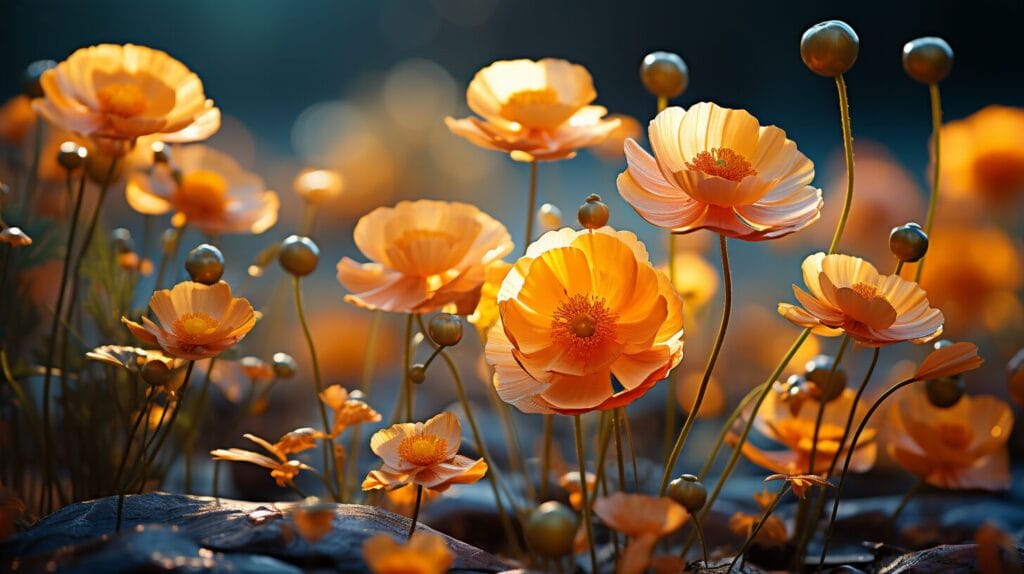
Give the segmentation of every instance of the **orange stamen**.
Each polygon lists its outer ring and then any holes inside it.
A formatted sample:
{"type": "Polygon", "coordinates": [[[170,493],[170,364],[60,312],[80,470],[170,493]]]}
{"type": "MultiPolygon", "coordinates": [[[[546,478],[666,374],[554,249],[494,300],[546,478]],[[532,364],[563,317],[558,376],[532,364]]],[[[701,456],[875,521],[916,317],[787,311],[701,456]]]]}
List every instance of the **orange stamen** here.
{"type": "Polygon", "coordinates": [[[139,87],[130,83],[120,83],[116,84],[110,84],[98,90],[96,94],[100,109],[104,112],[118,116],[129,117],[138,116],[146,110],[147,104],[145,95],[139,87]]]}
{"type": "Polygon", "coordinates": [[[603,298],[594,298],[578,293],[565,301],[554,312],[551,323],[552,335],[554,340],[571,346],[575,351],[586,352],[615,337],[617,314],[607,309],[603,298]]]}
{"type": "Polygon", "coordinates": [[[427,434],[416,434],[403,438],[398,447],[399,456],[405,461],[416,466],[431,466],[444,461],[447,451],[447,441],[440,437],[427,434]]]}
{"type": "Polygon", "coordinates": [[[695,156],[692,161],[686,163],[687,169],[703,172],[708,175],[715,176],[734,181],[739,181],[748,176],[752,176],[757,174],[748,161],[741,155],[728,148],[714,148],[709,151],[702,151],[695,156]]]}

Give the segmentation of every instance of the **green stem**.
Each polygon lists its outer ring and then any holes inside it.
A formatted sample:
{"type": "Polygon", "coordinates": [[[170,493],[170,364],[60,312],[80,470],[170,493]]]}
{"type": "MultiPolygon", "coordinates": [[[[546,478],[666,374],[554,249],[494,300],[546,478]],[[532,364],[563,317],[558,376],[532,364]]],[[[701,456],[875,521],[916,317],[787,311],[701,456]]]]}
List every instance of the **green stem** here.
{"type": "Polygon", "coordinates": [[[534,221],[536,217],[537,176],[538,168],[536,161],[530,161],[529,189],[526,219],[525,239],[523,247],[524,255],[532,240],[533,234],[534,221]]]}
{"type": "MultiPolygon", "coordinates": [[[[707,547],[703,530],[700,519],[695,516],[693,518],[694,530],[699,540],[701,547],[704,565],[709,565],[709,561],[707,547]]],[[[685,558],[685,549],[680,557],[685,558]]]]}
{"type": "MultiPolygon", "coordinates": [[[[158,431],[154,432],[154,437],[155,443],[152,450],[146,460],[144,467],[148,469],[155,461],[159,455],[163,445],[167,438],[173,431],[175,422],[184,404],[185,397],[191,378],[195,363],[195,360],[190,360],[187,365],[183,383],[180,388],[178,397],[172,413],[167,423],[163,433],[157,438],[158,431]]],[[[142,488],[144,488],[146,479],[144,474],[142,488]]],[[[165,408],[161,416],[166,414],[167,409],[165,408]]]]}
{"type": "Polygon", "coordinates": [[[592,573],[597,574],[598,568],[590,504],[586,476],[584,453],[584,448],[581,419],[580,415],[574,415],[573,417],[575,436],[575,443],[580,480],[581,490],[581,504],[583,512],[584,525],[589,551],[592,573]]]}
{"type": "MultiPolygon", "coordinates": [[[[881,347],[877,347],[873,349],[871,361],[868,369],[854,397],[853,403],[854,407],[850,411],[844,429],[840,445],[846,445],[856,414],[856,405],[859,405],[862,396],[872,376],[878,360],[881,347]]],[[[836,450],[825,476],[826,479],[831,476],[842,452],[842,447],[836,450]]]]}
{"type": "MultiPolygon", "coordinates": [[[[659,490],[659,495],[664,496],[676,462],[683,448],[704,399],[707,388],[722,347],[730,318],[732,303],[732,281],[727,242],[725,235],[719,235],[719,239],[724,281],[724,301],[722,319],[695,398],[683,427],[680,432],[670,455],[666,461],[661,484],[659,490]]],[[[674,397],[669,397],[669,402],[673,401],[674,397]]]]}
{"type": "Polygon", "coordinates": [[[850,334],[846,334],[843,338],[829,373],[825,388],[819,388],[819,405],[816,417],[809,457],[808,474],[815,474],[815,464],[821,425],[823,421],[823,417],[828,401],[824,400],[823,394],[830,391],[833,384],[835,375],[851,340],[850,334]]]}
{"type": "Polygon", "coordinates": [[[778,505],[783,497],[790,490],[790,485],[787,481],[780,490],[770,505],[764,512],[760,520],[757,522],[741,548],[727,568],[726,573],[731,572],[737,563],[747,551],[761,529],[778,505]]]}
{"type": "Polygon", "coordinates": [[[411,523],[407,538],[410,538],[415,532],[422,501],[423,486],[419,484],[416,484],[416,496],[415,503],[411,519],[411,523]]]}
{"type": "MultiPolygon", "coordinates": [[[[939,87],[936,83],[930,83],[929,87],[933,133],[932,135],[934,152],[933,164],[932,187],[924,230],[927,236],[931,237],[937,206],[940,178],[940,135],[942,124],[942,114],[939,87]]],[[[920,282],[924,267],[924,258],[918,263],[915,273],[915,282],[920,282]]]]}
{"type": "Polygon", "coordinates": [[[847,188],[842,211],[836,230],[829,248],[828,255],[836,252],[843,234],[849,215],[853,200],[854,186],[854,158],[853,141],[847,88],[843,75],[839,74],[835,78],[839,98],[844,148],[844,154],[847,176],[847,188]]]}
{"type": "MultiPolygon", "coordinates": [[[[668,376],[667,394],[665,402],[663,440],[663,455],[666,461],[670,459],[673,450],[672,435],[676,422],[676,388],[679,382],[680,369],[673,369],[668,376]]],[[[676,291],[676,244],[675,235],[670,231],[667,238],[668,272],[672,289],[676,291]]],[[[658,98],[660,103],[663,98],[658,98]]]]}
{"type": "Polygon", "coordinates": [[[637,459],[629,417],[624,407],[621,407],[622,419],[627,439],[627,443],[630,454],[634,483],[634,489],[639,491],[640,486],[637,459]]]}

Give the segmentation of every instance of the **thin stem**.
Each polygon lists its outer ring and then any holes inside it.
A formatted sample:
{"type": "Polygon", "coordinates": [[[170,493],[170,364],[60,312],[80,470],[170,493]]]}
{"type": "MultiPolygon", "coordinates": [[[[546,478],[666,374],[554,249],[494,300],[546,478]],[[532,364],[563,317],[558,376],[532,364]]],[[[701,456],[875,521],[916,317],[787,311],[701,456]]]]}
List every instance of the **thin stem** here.
{"type": "Polygon", "coordinates": [[[732,561],[726,571],[727,573],[731,571],[737,563],[746,552],[767,520],[776,508],[784,496],[790,489],[790,485],[787,481],[780,490],[769,506],[764,512],[760,520],[757,522],[741,548],[732,561]]]}
{"type": "Polygon", "coordinates": [[[659,113],[663,111],[667,107],[668,103],[668,98],[664,96],[658,96],[657,101],[657,112],[659,113]]]}
{"type": "Polygon", "coordinates": [[[194,452],[194,443],[201,424],[201,420],[206,409],[207,398],[209,389],[211,382],[211,377],[216,360],[216,357],[212,357],[208,363],[206,372],[200,390],[200,394],[193,412],[193,417],[188,428],[184,442],[185,446],[185,466],[184,489],[185,494],[192,494],[192,463],[194,452]]]}
{"type": "Polygon", "coordinates": [[[407,316],[405,335],[404,353],[403,384],[403,391],[405,399],[405,419],[408,423],[413,421],[414,404],[413,406],[414,396],[413,384],[409,372],[411,365],[413,351],[412,346],[414,314],[410,313],[407,316]]]}
{"type": "Polygon", "coordinates": [[[624,457],[622,441],[622,432],[620,416],[620,409],[617,408],[612,411],[612,424],[615,431],[616,457],[618,476],[618,489],[623,492],[626,492],[625,479],[625,472],[624,457]]]}
{"type": "MultiPolygon", "coordinates": [[[[684,425],[679,434],[671,453],[666,461],[659,493],[660,496],[664,496],[675,464],[685,444],[703,401],[713,371],[722,347],[730,318],[732,303],[732,281],[727,242],[725,235],[719,235],[719,239],[724,283],[724,301],[722,319],[695,398],[684,425]]],[[[674,400],[670,396],[669,401],[674,400]]]]}
{"type": "MultiPolygon", "coordinates": [[[[363,366],[360,383],[360,389],[367,397],[377,361],[376,355],[377,345],[383,315],[382,311],[376,310],[373,315],[367,338],[367,345],[363,359],[363,366]]],[[[347,457],[343,476],[341,497],[343,501],[350,501],[349,487],[350,481],[354,481],[355,474],[358,470],[358,462],[360,451],[361,425],[357,425],[351,431],[347,457]]]]}
{"type": "Polygon", "coordinates": [[[177,260],[177,256],[179,251],[182,237],[185,231],[185,226],[178,228],[174,228],[174,235],[171,244],[168,248],[161,250],[163,251],[155,280],[154,289],[158,290],[162,288],[166,272],[170,264],[177,260]]]}
{"type": "Polygon", "coordinates": [[[30,222],[30,217],[34,210],[32,201],[38,186],[40,161],[43,145],[43,140],[45,125],[44,117],[40,116],[36,118],[35,126],[33,154],[26,184],[24,195],[22,199],[26,208],[26,220],[30,222]]]}
{"type": "MultiPolygon", "coordinates": [[[[165,428],[163,433],[157,439],[156,431],[154,434],[155,444],[144,465],[147,468],[153,464],[158,456],[164,443],[169,435],[173,432],[174,424],[184,404],[185,395],[187,391],[196,360],[190,360],[187,365],[183,383],[180,388],[178,399],[165,428]]],[[[166,414],[167,408],[162,412],[162,416],[166,414]]],[[[145,488],[145,478],[144,478],[142,487],[145,488]]]]}
{"type": "Polygon", "coordinates": [[[422,501],[423,486],[419,484],[416,484],[416,498],[411,519],[411,523],[407,538],[411,538],[416,529],[417,523],[422,501]]]}
{"type": "Polygon", "coordinates": [[[846,334],[843,338],[830,370],[825,388],[819,388],[819,405],[816,417],[811,446],[809,454],[808,474],[815,474],[815,464],[820,430],[824,414],[828,401],[824,399],[823,394],[830,391],[834,382],[834,378],[837,371],[851,340],[850,334],[846,334]]]}
{"type": "Polygon", "coordinates": [[[124,502],[126,493],[126,489],[119,486],[122,475],[131,450],[131,446],[140,425],[146,413],[149,400],[147,396],[147,401],[140,410],[128,435],[119,465],[111,486],[119,493],[115,526],[115,532],[120,532],[122,521],[124,502]]]}
{"type": "Polygon", "coordinates": [[[584,453],[584,446],[582,432],[582,425],[580,415],[574,415],[573,417],[575,436],[575,442],[579,474],[581,487],[581,504],[583,512],[584,525],[591,563],[592,573],[596,574],[598,569],[590,504],[586,476],[584,453]]]}
{"type": "MultiPolygon", "coordinates": [[[[932,120],[933,160],[932,187],[924,230],[927,236],[931,237],[937,206],[940,178],[940,135],[942,124],[942,114],[939,87],[937,83],[930,83],[929,88],[932,120]]],[[[920,282],[924,267],[924,258],[918,263],[915,273],[915,282],[920,282]]]]}
{"type": "Polygon", "coordinates": [[[905,494],[902,498],[897,507],[889,517],[886,522],[886,531],[889,532],[894,528],[899,517],[912,498],[917,495],[925,484],[926,484],[923,478],[919,478],[915,483],[905,494]]]}
{"type": "Polygon", "coordinates": [[[838,248],[841,239],[847,222],[852,204],[854,189],[854,158],[853,141],[848,98],[846,84],[842,74],[838,74],[835,78],[838,93],[841,116],[845,163],[847,175],[847,188],[843,207],[837,227],[828,251],[829,254],[835,253],[838,248]]]}
{"type": "MultiPolygon", "coordinates": [[[[677,407],[675,397],[680,373],[680,369],[673,369],[668,378],[667,393],[665,403],[663,441],[663,455],[667,461],[671,457],[672,449],[672,433],[675,427],[677,407]]],[[[676,291],[676,244],[675,235],[669,231],[667,239],[668,273],[672,289],[676,291]]],[[[665,98],[659,97],[659,107],[665,98]]]]}
{"type": "Polygon", "coordinates": [[[541,461],[539,494],[540,502],[546,501],[548,494],[553,438],[553,415],[545,414],[543,420],[542,456],[541,461]]]}
{"type": "MultiPolygon", "coordinates": [[[[872,376],[878,360],[881,347],[876,347],[873,351],[871,361],[868,369],[854,397],[853,402],[854,407],[850,411],[844,429],[839,445],[846,445],[846,442],[852,428],[856,413],[856,408],[872,376]]],[[[843,449],[839,447],[834,454],[831,462],[825,475],[826,480],[830,477],[834,470],[843,449]]]]}
{"type": "Polygon", "coordinates": [[[314,204],[307,202],[304,209],[302,221],[300,228],[300,234],[306,236],[311,236],[315,227],[317,212],[317,208],[314,204]]]}
{"type": "MultiPolygon", "coordinates": [[[[707,566],[709,563],[708,552],[702,525],[699,517],[694,516],[693,518],[694,530],[699,540],[701,547],[704,565],[707,566]]],[[[684,549],[681,557],[685,559],[685,554],[686,550],[684,549]]]]}
{"type": "Polygon", "coordinates": [[[622,421],[625,429],[627,440],[628,449],[630,454],[634,483],[634,489],[638,491],[640,487],[639,482],[639,477],[637,459],[633,439],[629,417],[624,407],[622,407],[622,421]]]}
{"type": "Polygon", "coordinates": [[[536,161],[530,161],[529,189],[526,219],[525,239],[523,248],[524,255],[532,240],[533,234],[534,221],[536,217],[537,174],[538,168],[536,161]]]}

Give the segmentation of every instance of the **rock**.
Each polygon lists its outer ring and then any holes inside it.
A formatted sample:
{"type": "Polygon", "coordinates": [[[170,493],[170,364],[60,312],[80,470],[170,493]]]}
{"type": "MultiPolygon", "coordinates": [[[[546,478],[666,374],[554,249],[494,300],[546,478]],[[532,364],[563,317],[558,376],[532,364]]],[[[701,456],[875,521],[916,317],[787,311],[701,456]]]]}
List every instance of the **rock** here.
{"type": "MultiPolygon", "coordinates": [[[[115,533],[116,497],[69,505],[0,544],[0,570],[39,571],[52,567],[73,572],[103,572],[107,574],[161,570],[197,571],[210,569],[239,572],[289,572],[323,569],[340,572],[365,572],[361,547],[365,539],[381,531],[403,539],[409,527],[409,519],[375,507],[360,505],[337,505],[333,531],[313,545],[294,534],[285,515],[292,503],[258,503],[221,499],[219,505],[213,498],[157,493],[150,493],[126,498],[122,533],[115,533]]],[[[491,554],[442,534],[456,558],[452,571],[499,572],[510,568],[491,554]]],[[[420,530],[433,531],[422,524],[420,530]]]]}
{"type": "MultiPolygon", "coordinates": [[[[877,564],[871,571],[880,572],[887,574],[905,574],[916,573],[925,574],[939,572],[950,574],[960,573],[965,574],[978,572],[977,557],[977,546],[973,544],[963,544],[961,545],[943,545],[899,556],[877,564]]],[[[1024,548],[1017,547],[1018,562],[1024,563],[1024,548]]]]}

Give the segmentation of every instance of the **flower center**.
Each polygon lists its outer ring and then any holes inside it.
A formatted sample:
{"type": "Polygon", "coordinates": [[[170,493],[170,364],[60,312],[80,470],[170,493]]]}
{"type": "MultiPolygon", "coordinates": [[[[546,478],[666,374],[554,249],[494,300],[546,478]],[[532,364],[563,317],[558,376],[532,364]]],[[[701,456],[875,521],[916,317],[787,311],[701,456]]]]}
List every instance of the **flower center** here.
{"type": "Polygon", "coordinates": [[[223,214],[226,209],[228,185],[224,177],[214,171],[206,170],[195,170],[184,174],[174,196],[178,209],[185,214],[187,218],[204,219],[215,218],[223,214]]]}
{"type": "Polygon", "coordinates": [[[147,109],[147,101],[144,93],[138,86],[132,83],[114,83],[103,87],[96,92],[100,108],[104,113],[125,117],[139,116],[147,109]]]}
{"type": "Polygon", "coordinates": [[[569,345],[576,351],[587,351],[615,337],[617,314],[607,309],[603,298],[592,298],[587,295],[579,294],[571,297],[559,305],[553,315],[551,325],[553,340],[569,345]]]}
{"type": "Polygon", "coordinates": [[[1024,156],[1018,151],[992,151],[976,158],[973,167],[974,174],[979,183],[980,191],[989,195],[991,199],[1004,199],[1021,189],[1024,185],[1024,156]]]}
{"type": "Polygon", "coordinates": [[[865,283],[856,283],[850,287],[853,291],[865,299],[885,299],[877,286],[865,283]]]}
{"type": "Polygon", "coordinates": [[[211,333],[216,329],[218,322],[208,314],[200,312],[188,313],[181,316],[172,324],[172,330],[176,336],[187,342],[194,342],[211,333]]]}
{"type": "Polygon", "coordinates": [[[937,432],[942,443],[951,448],[958,449],[962,449],[967,447],[971,443],[973,436],[972,430],[965,425],[957,423],[945,422],[939,422],[937,426],[937,432]]]}
{"type": "Polygon", "coordinates": [[[398,448],[399,456],[405,461],[417,466],[429,466],[437,464],[445,460],[447,449],[447,441],[440,437],[427,434],[416,434],[405,438],[401,441],[398,448]]]}
{"type": "Polygon", "coordinates": [[[550,87],[527,89],[512,93],[505,101],[502,106],[501,115],[527,129],[543,129],[548,130],[556,128],[570,118],[576,112],[576,107],[561,102],[557,91],[550,87]]]}
{"type": "Polygon", "coordinates": [[[695,156],[692,161],[686,163],[686,167],[691,170],[700,171],[711,176],[715,176],[734,181],[739,181],[748,176],[756,175],[757,173],[743,156],[728,148],[714,148],[709,151],[702,151],[695,156]]]}

